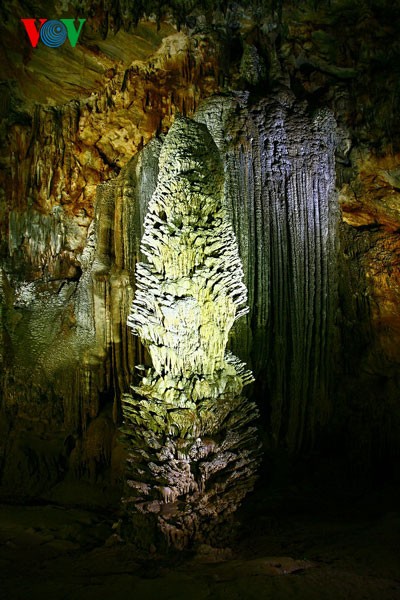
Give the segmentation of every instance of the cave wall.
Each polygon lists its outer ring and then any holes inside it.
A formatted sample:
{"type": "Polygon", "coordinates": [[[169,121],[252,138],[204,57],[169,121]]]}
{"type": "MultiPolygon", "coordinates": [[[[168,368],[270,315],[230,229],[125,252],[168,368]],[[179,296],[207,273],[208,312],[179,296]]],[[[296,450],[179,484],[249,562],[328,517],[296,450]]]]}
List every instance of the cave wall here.
{"type": "Polygon", "coordinates": [[[206,13],[200,3],[179,22],[161,18],[161,27],[141,13],[137,29],[99,5],[87,11],[88,21],[78,52],[64,47],[48,61],[43,47],[36,53],[21,46],[15,9],[27,11],[23,3],[7,3],[2,6],[5,25],[1,114],[0,182],[1,284],[1,367],[0,467],[3,498],[46,496],[70,480],[118,488],[124,455],[115,431],[120,418],[120,393],[128,389],[135,365],[149,360],[139,342],[128,333],[125,323],[135,286],[133,268],[138,259],[143,215],[156,184],[158,153],[176,112],[191,116],[208,125],[225,164],[225,200],[235,228],[249,292],[250,316],[232,333],[231,346],[240,357],[249,361],[258,378],[252,393],[261,407],[266,445],[298,451],[323,435],[343,441],[342,446],[368,464],[368,456],[397,452],[399,423],[399,203],[397,87],[398,51],[395,8],[384,2],[347,2],[275,6],[223,8],[206,13]],[[87,66],[87,78],[77,73],[82,62],[87,66]],[[381,99],[383,84],[389,92],[381,99]]]}
{"type": "Polygon", "coordinates": [[[336,238],[337,234],[338,208],[335,181],[334,157],[337,140],[336,124],[331,113],[322,110],[311,113],[288,92],[276,93],[272,99],[250,106],[246,96],[226,102],[218,97],[204,103],[195,116],[206,124],[217,139],[225,162],[225,193],[244,265],[251,309],[245,324],[239,325],[232,339],[233,349],[251,360],[258,382],[254,389],[262,404],[268,406],[265,422],[271,447],[282,444],[291,452],[311,443],[318,423],[325,423],[331,408],[331,380],[335,349],[335,313],[337,306],[336,238]]]}
{"type": "Polygon", "coordinates": [[[212,75],[219,65],[213,60],[214,42],[201,35],[193,38],[178,33],[164,40],[159,51],[148,63],[136,64],[119,72],[104,89],[81,101],[71,101],[61,106],[36,105],[31,116],[13,115],[3,152],[3,196],[1,225],[3,248],[2,276],[3,358],[2,381],[2,427],[3,485],[11,494],[29,492],[32,475],[39,481],[32,493],[44,490],[62,478],[66,467],[75,477],[96,480],[98,472],[109,469],[118,408],[111,405],[127,387],[134,364],[142,362],[143,350],[127,335],[126,318],[133,295],[133,272],[140,233],[139,205],[134,199],[135,168],[126,164],[151,137],[168,129],[175,111],[193,111],[202,96],[210,94],[217,86],[212,75]],[[123,176],[117,180],[122,168],[123,176]]]}

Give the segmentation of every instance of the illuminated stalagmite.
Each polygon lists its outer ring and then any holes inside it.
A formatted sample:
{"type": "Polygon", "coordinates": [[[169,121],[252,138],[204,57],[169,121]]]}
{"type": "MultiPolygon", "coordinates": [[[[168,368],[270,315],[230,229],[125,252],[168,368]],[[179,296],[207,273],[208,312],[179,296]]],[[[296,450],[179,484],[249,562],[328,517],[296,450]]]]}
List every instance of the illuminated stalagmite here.
{"type": "Polygon", "coordinates": [[[241,395],[242,387],[254,379],[239,359],[226,351],[229,332],[235,320],[247,312],[243,273],[233,230],[223,207],[223,169],[218,150],[206,127],[189,119],[177,118],[167,135],[160,154],[158,184],[150,201],[145,221],[141,249],[147,260],[136,266],[136,292],[128,322],[134,334],[139,335],[149,351],[154,367],[147,370],[132,395],[123,396],[123,432],[128,450],[126,494],[124,500],[129,510],[155,514],[159,527],[173,546],[182,547],[194,541],[209,540],[210,531],[236,509],[253,484],[260,454],[254,422],[257,415],[256,405],[241,395]]]}

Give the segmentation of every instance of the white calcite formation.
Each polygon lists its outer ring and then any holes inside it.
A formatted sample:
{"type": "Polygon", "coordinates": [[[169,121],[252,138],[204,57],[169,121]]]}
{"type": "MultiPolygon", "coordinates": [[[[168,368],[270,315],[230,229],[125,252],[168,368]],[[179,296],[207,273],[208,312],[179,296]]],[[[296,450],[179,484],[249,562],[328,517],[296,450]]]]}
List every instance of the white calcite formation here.
{"type": "Polygon", "coordinates": [[[256,405],[241,395],[242,388],[254,379],[238,358],[226,351],[229,333],[235,320],[247,312],[246,302],[247,296],[239,254],[233,230],[223,206],[223,169],[218,150],[206,126],[184,118],[177,118],[165,139],[160,155],[157,187],[150,201],[145,219],[141,250],[147,261],[136,265],[136,292],[128,322],[134,333],[140,337],[150,353],[154,368],[146,370],[138,386],[133,387],[133,395],[123,395],[124,424],[122,429],[129,453],[125,502],[134,512],[152,513],[169,543],[180,548],[196,541],[210,541],[210,530],[236,510],[246,493],[252,488],[260,455],[254,421],[257,416],[256,405]]]}

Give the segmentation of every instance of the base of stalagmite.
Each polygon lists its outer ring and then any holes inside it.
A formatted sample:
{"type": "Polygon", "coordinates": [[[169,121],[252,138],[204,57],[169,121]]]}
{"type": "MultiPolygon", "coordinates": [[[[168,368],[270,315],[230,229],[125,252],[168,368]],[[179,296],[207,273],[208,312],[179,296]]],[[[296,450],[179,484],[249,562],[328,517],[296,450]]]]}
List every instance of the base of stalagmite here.
{"type": "Polygon", "coordinates": [[[260,459],[260,445],[257,439],[257,431],[253,424],[258,414],[255,404],[242,396],[233,397],[225,396],[211,402],[203,401],[192,409],[169,406],[162,400],[150,399],[126,394],[123,398],[124,425],[121,430],[128,453],[127,468],[126,493],[123,500],[128,517],[140,513],[154,516],[158,530],[164,535],[168,544],[178,549],[182,549],[196,543],[214,543],[216,530],[236,511],[244,497],[253,488],[260,459]]]}

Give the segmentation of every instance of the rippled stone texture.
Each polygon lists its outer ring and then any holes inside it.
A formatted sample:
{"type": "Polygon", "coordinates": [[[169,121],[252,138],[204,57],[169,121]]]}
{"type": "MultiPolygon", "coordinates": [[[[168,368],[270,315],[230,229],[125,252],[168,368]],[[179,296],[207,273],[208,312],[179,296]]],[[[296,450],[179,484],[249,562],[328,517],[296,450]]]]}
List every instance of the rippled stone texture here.
{"type": "Polygon", "coordinates": [[[287,89],[273,97],[249,107],[248,94],[239,94],[230,98],[215,97],[206,102],[196,115],[196,119],[207,124],[224,158],[226,204],[231,215],[243,264],[249,297],[250,312],[235,328],[232,347],[244,360],[249,358],[257,379],[257,391],[261,401],[268,404],[269,416],[267,424],[271,445],[284,445],[292,452],[304,445],[310,444],[318,427],[327,421],[332,404],[331,387],[334,358],[335,330],[334,324],[337,301],[336,239],[338,218],[338,205],[335,190],[335,166],[336,124],[330,111],[309,112],[304,104],[298,103],[287,89]]]}

